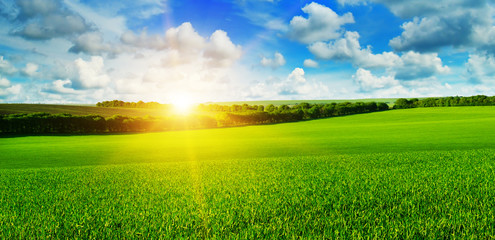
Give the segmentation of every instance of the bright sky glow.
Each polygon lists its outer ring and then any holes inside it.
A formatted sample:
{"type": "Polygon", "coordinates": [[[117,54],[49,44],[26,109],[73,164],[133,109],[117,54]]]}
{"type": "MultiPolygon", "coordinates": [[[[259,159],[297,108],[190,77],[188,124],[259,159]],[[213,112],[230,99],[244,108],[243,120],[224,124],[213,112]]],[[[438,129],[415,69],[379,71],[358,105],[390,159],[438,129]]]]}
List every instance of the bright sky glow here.
{"type": "Polygon", "coordinates": [[[495,10],[493,0],[403,0],[331,0],[309,1],[269,0],[147,0],[143,1],[59,0],[1,0],[0,5],[0,102],[37,103],[92,103],[109,100],[170,102],[179,89],[198,102],[285,99],[335,99],[445,96],[458,95],[467,96],[479,94],[495,95],[495,10]]]}
{"type": "Polygon", "coordinates": [[[176,94],[172,96],[171,101],[170,101],[173,106],[174,113],[181,115],[187,115],[191,112],[193,107],[195,103],[193,101],[191,96],[186,93],[182,93],[180,94],[176,94]]]}

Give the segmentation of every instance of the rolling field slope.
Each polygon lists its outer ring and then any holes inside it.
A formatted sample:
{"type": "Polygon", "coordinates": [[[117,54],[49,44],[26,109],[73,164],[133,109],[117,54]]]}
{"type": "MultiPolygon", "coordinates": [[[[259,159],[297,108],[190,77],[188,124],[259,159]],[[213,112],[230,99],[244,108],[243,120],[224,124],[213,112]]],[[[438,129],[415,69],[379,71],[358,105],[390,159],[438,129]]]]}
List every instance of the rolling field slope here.
{"type": "Polygon", "coordinates": [[[423,108],[375,113],[283,124],[216,129],[123,135],[51,136],[38,136],[1,139],[0,154],[5,157],[0,160],[0,168],[49,167],[56,167],[129,163],[184,161],[192,160],[188,153],[195,155],[193,160],[211,160],[241,158],[276,157],[339,154],[398,152],[433,150],[454,150],[495,148],[495,107],[461,107],[457,108],[423,108]]]}
{"type": "Polygon", "coordinates": [[[163,116],[167,114],[164,110],[156,109],[123,108],[106,108],[91,106],[62,105],[42,104],[0,104],[0,114],[32,113],[39,112],[45,112],[53,114],[68,113],[74,115],[85,115],[94,114],[99,115],[105,117],[109,117],[114,115],[135,116],[140,116],[142,117],[147,115],[154,116],[163,116]]]}
{"type": "Polygon", "coordinates": [[[314,238],[427,238],[494,238],[495,231],[495,107],[454,107],[399,110],[285,124],[128,135],[52,136],[0,138],[0,238],[98,238],[121,238],[165,239],[186,237],[197,238],[292,238],[296,236],[314,238]]]}

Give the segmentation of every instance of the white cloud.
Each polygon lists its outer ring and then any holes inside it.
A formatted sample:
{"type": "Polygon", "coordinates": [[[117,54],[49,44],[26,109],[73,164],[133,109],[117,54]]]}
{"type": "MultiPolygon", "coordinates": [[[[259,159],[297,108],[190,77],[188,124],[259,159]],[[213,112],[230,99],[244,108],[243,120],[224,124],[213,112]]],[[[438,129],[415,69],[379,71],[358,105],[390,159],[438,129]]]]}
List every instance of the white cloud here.
{"type": "Polygon", "coordinates": [[[466,87],[474,91],[471,87],[465,85],[453,87],[447,83],[443,83],[433,76],[428,78],[406,81],[400,80],[394,77],[393,73],[387,73],[376,75],[370,71],[365,69],[359,68],[352,77],[357,86],[359,87],[358,92],[362,94],[360,98],[383,98],[384,96],[393,97],[436,97],[444,95],[466,95],[464,94],[459,94],[461,89],[466,89],[466,87]]]}
{"type": "Polygon", "coordinates": [[[51,0],[19,0],[15,3],[20,7],[20,13],[22,17],[32,17],[38,15],[48,15],[57,10],[59,6],[58,2],[51,0]]]}
{"type": "Polygon", "coordinates": [[[82,34],[73,40],[73,46],[69,50],[69,52],[78,53],[85,53],[89,55],[102,55],[103,53],[107,53],[114,54],[119,53],[118,46],[113,45],[113,46],[109,44],[104,42],[103,35],[98,32],[88,32],[83,34],[82,34]]]}
{"type": "Polygon", "coordinates": [[[259,82],[250,85],[248,93],[245,97],[253,99],[315,99],[328,98],[331,96],[329,87],[321,81],[309,80],[306,78],[305,71],[301,68],[295,68],[284,80],[277,77],[272,77],[264,81],[259,82]]]}
{"type": "Polygon", "coordinates": [[[0,77],[0,99],[4,99],[10,97],[10,96],[19,94],[21,91],[22,87],[20,84],[12,85],[12,84],[8,79],[0,77]]]}
{"type": "Polygon", "coordinates": [[[202,50],[205,46],[205,39],[199,35],[189,22],[185,22],[176,28],[171,28],[166,31],[165,36],[168,48],[174,49],[180,51],[181,54],[196,54],[202,50]]]}
{"type": "Polygon", "coordinates": [[[356,71],[356,74],[352,76],[352,77],[356,83],[359,87],[361,91],[366,92],[378,89],[390,88],[391,87],[400,85],[400,82],[396,80],[393,76],[387,76],[377,77],[373,75],[370,71],[360,68],[356,71]]]}
{"type": "Polygon", "coordinates": [[[463,48],[468,47],[478,50],[489,50],[495,54],[495,44],[492,39],[495,39],[495,30],[493,30],[493,24],[494,2],[490,0],[480,0],[476,1],[468,0],[439,0],[435,1],[425,0],[406,0],[402,1],[390,0],[339,0],[339,3],[343,5],[348,4],[352,5],[357,4],[376,3],[385,5],[394,14],[403,19],[414,19],[411,21],[407,21],[401,26],[403,30],[402,34],[390,40],[389,45],[397,51],[433,52],[445,47],[463,48]],[[486,41],[490,39],[493,41],[486,41]]]}
{"type": "Polygon", "coordinates": [[[273,68],[271,69],[275,69],[282,66],[286,64],[286,61],[284,57],[281,53],[277,52],[275,52],[273,58],[270,58],[262,57],[260,64],[263,66],[273,68]]]}
{"type": "Polygon", "coordinates": [[[332,42],[324,43],[326,42],[318,42],[311,44],[308,48],[317,58],[329,60],[346,61],[351,61],[352,63],[361,67],[369,68],[386,67],[390,67],[396,65],[399,60],[399,56],[391,52],[385,52],[381,54],[372,54],[370,45],[364,49],[361,48],[359,41],[359,34],[356,32],[346,32],[343,38],[338,39],[332,42]]]}
{"type": "Polygon", "coordinates": [[[304,83],[306,82],[305,75],[304,77],[305,73],[304,70],[301,68],[296,68],[289,74],[288,79],[288,81],[292,83],[304,83]]]}
{"type": "MultiPolygon", "coordinates": [[[[63,0],[64,4],[72,11],[78,14],[84,18],[87,22],[97,27],[99,31],[105,34],[105,38],[114,38],[119,36],[125,32],[127,28],[126,23],[126,18],[115,12],[111,16],[105,11],[114,6],[121,5],[125,1],[97,1],[104,4],[108,2],[109,6],[105,6],[101,12],[89,7],[78,1],[63,0]]],[[[132,3],[128,2],[124,4],[127,6],[132,7],[132,3]]],[[[131,1],[137,3],[144,1],[131,1]]]]}
{"type": "MultiPolygon", "coordinates": [[[[96,11],[100,15],[105,14],[103,13],[114,15],[123,15],[128,16],[129,19],[133,19],[133,21],[140,20],[145,20],[157,15],[165,13],[169,11],[168,5],[166,0],[141,0],[137,1],[133,0],[107,1],[94,0],[85,1],[87,5],[91,5],[96,11]]],[[[83,4],[75,2],[68,0],[64,0],[67,5],[73,4],[80,8],[83,4]]],[[[95,10],[90,10],[94,12],[95,10]]]]}
{"type": "Polygon", "coordinates": [[[400,63],[391,70],[395,72],[395,78],[402,80],[410,80],[426,78],[433,76],[436,74],[446,74],[450,72],[449,66],[443,66],[442,61],[437,55],[437,53],[426,54],[422,54],[410,51],[402,55],[400,59],[401,59],[400,63]]]}
{"type": "Polygon", "coordinates": [[[210,66],[214,66],[227,67],[232,65],[236,60],[240,58],[242,54],[242,50],[241,46],[233,44],[225,31],[220,30],[216,30],[211,36],[205,48],[204,52],[204,56],[209,59],[210,66]]]}
{"type": "Polygon", "coordinates": [[[104,69],[104,65],[103,58],[99,56],[93,56],[90,61],[84,61],[83,59],[79,58],[74,61],[78,74],[78,78],[72,82],[73,88],[78,89],[84,89],[101,88],[107,86],[110,82],[110,77],[106,73],[104,69]]]}
{"type": "Polygon", "coordinates": [[[339,4],[344,5],[354,5],[371,3],[375,3],[382,4],[389,8],[391,12],[400,17],[405,19],[414,17],[415,16],[428,16],[437,15],[441,13],[451,12],[456,9],[477,9],[485,7],[485,5],[491,1],[483,0],[474,1],[470,0],[439,0],[435,1],[427,0],[403,0],[399,1],[395,0],[338,0],[339,4]]]}
{"type": "Polygon", "coordinates": [[[5,78],[0,78],[0,88],[7,88],[11,86],[11,84],[9,80],[5,78]]]}
{"type": "Polygon", "coordinates": [[[319,41],[325,41],[337,38],[341,36],[342,32],[341,26],[350,23],[354,23],[354,19],[352,13],[347,13],[342,16],[340,16],[331,9],[327,7],[314,2],[303,7],[302,11],[308,14],[308,19],[301,16],[295,16],[290,22],[288,36],[293,39],[307,44],[319,41]]]}
{"type": "Polygon", "coordinates": [[[50,85],[44,87],[42,90],[44,92],[56,94],[76,94],[81,93],[80,91],[76,91],[76,90],[72,88],[72,81],[68,79],[64,80],[57,80],[53,81],[50,85]]]}
{"type": "Polygon", "coordinates": [[[207,59],[208,64],[212,67],[229,67],[242,56],[242,47],[233,43],[225,31],[221,30],[217,30],[208,38],[202,37],[193,27],[190,22],[186,22],[177,27],[168,29],[163,36],[155,35],[148,35],[145,29],[139,36],[130,31],[128,31],[121,36],[121,41],[125,44],[137,48],[153,49],[163,51],[165,51],[166,60],[162,62],[166,65],[170,64],[173,65],[190,63],[199,58],[203,59],[207,59]]]}
{"type": "Polygon", "coordinates": [[[162,50],[166,48],[167,44],[165,38],[159,35],[148,35],[148,34],[145,28],[139,35],[137,35],[133,32],[129,30],[124,33],[121,37],[121,41],[125,44],[141,48],[146,48],[151,49],[162,50]]]}
{"type": "Polygon", "coordinates": [[[485,55],[471,54],[466,64],[465,63],[466,68],[467,76],[470,82],[478,84],[485,83],[490,83],[495,84],[494,78],[495,76],[495,57],[490,55],[485,55]]]}
{"type": "Polygon", "coordinates": [[[42,1],[38,0],[21,0],[17,2],[19,13],[17,17],[22,23],[23,25],[20,30],[15,30],[14,33],[24,38],[32,40],[45,40],[58,37],[65,37],[70,36],[88,31],[91,27],[80,15],[68,10],[60,5],[60,2],[51,0],[42,1]]]}
{"type": "Polygon", "coordinates": [[[274,18],[275,19],[271,19],[267,21],[266,22],[265,27],[272,30],[276,30],[284,32],[288,31],[289,27],[288,29],[287,23],[286,25],[282,19],[274,18]]]}
{"type": "Polygon", "coordinates": [[[25,68],[22,69],[22,73],[27,76],[29,77],[33,77],[38,74],[38,70],[39,66],[37,64],[31,63],[27,63],[25,67],[25,68]]]}
{"type": "Polygon", "coordinates": [[[444,74],[449,73],[449,67],[443,66],[441,60],[436,53],[422,54],[410,51],[405,53],[400,56],[392,52],[384,52],[380,54],[373,54],[369,45],[367,48],[361,48],[359,41],[359,34],[356,32],[346,32],[345,37],[328,43],[320,42],[312,44],[307,48],[317,57],[321,59],[343,61],[349,61],[354,65],[361,68],[384,68],[397,79],[402,80],[411,80],[431,77],[437,74],[444,74]]]}
{"type": "Polygon", "coordinates": [[[311,59],[305,59],[303,63],[304,68],[305,67],[314,68],[318,68],[319,66],[318,62],[315,61],[311,59]]]}
{"type": "Polygon", "coordinates": [[[6,74],[7,75],[11,75],[17,72],[17,70],[9,61],[5,60],[3,56],[0,56],[0,73],[6,74]]]}
{"type": "Polygon", "coordinates": [[[404,30],[401,35],[390,40],[390,46],[399,51],[403,51],[412,50],[422,52],[427,52],[436,51],[445,46],[462,47],[472,45],[475,32],[473,26],[480,26],[480,21],[479,16],[472,15],[480,13],[467,12],[460,15],[436,16],[420,18],[416,18],[412,21],[405,23],[401,26],[404,30]]]}

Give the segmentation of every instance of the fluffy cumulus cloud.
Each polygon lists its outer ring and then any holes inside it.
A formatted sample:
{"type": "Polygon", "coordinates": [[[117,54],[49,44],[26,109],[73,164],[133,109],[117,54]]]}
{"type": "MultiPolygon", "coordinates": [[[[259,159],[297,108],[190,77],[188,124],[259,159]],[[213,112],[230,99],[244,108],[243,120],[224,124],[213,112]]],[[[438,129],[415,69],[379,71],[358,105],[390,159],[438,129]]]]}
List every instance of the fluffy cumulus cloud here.
{"type": "Polygon", "coordinates": [[[474,44],[478,36],[476,36],[475,26],[481,27],[488,25],[485,23],[486,13],[481,13],[483,17],[480,16],[480,11],[470,11],[446,16],[436,16],[420,18],[416,17],[413,21],[407,22],[402,25],[403,31],[401,35],[390,40],[390,46],[399,51],[403,51],[412,50],[422,52],[428,52],[437,51],[442,47],[446,46],[461,47],[468,47],[474,44]]]}
{"type": "Polygon", "coordinates": [[[85,53],[91,55],[100,55],[104,53],[110,52],[114,52],[114,48],[109,44],[104,42],[102,34],[98,32],[89,32],[82,34],[73,40],[74,45],[69,49],[69,52],[78,53],[85,53]]]}
{"type": "Polygon", "coordinates": [[[391,69],[395,72],[395,78],[402,80],[408,80],[421,79],[428,78],[437,74],[446,74],[450,72],[450,68],[447,66],[443,66],[441,59],[437,55],[437,53],[426,54],[422,54],[410,51],[402,55],[398,64],[391,69]]]}
{"type": "Polygon", "coordinates": [[[319,42],[312,44],[307,48],[318,58],[327,60],[344,61],[348,61],[357,67],[364,68],[384,68],[397,79],[402,80],[411,80],[428,78],[437,74],[444,74],[449,73],[449,68],[443,65],[441,60],[436,53],[418,53],[411,51],[399,55],[393,52],[384,52],[380,54],[373,54],[370,45],[363,49],[359,42],[359,34],[356,32],[346,32],[345,37],[327,43],[323,42],[319,42]]]}
{"type": "Polygon", "coordinates": [[[1,77],[0,78],[0,99],[4,99],[10,96],[14,95],[19,94],[22,88],[20,84],[12,84],[8,79],[1,77]]]}
{"type": "Polygon", "coordinates": [[[11,75],[17,72],[18,71],[16,67],[2,56],[0,56],[0,74],[11,75]]]}
{"type": "Polygon", "coordinates": [[[249,91],[249,95],[246,97],[263,98],[261,97],[272,99],[306,99],[329,98],[331,94],[328,86],[324,82],[313,80],[308,80],[305,74],[304,68],[295,68],[284,78],[272,77],[266,80],[250,86],[249,91]]]}
{"type": "Polygon", "coordinates": [[[92,28],[81,16],[62,7],[60,1],[52,0],[20,0],[16,2],[18,14],[16,18],[21,24],[20,29],[13,30],[13,33],[27,39],[36,40],[45,40],[58,37],[70,36],[76,34],[81,34],[92,28]]]}
{"type": "Polygon", "coordinates": [[[319,41],[324,41],[340,37],[342,33],[342,25],[350,23],[354,23],[354,19],[352,13],[347,13],[341,16],[340,16],[331,9],[327,7],[314,2],[303,7],[302,10],[304,13],[308,14],[308,18],[304,18],[303,16],[295,16],[290,22],[288,36],[293,39],[307,44],[319,41]]]}
{"type": "Polygon", "coordinates": [[[161,51],[167,56],[164,62],[167,65],[187,64],[199,58],[207,60],[209,67],[229,67],[242,56],[242,47],[233,43],[226,32],[222,30],[217,30],[207,38],[201,36],[194,28],[191,23],[186,22],[177,27],[168,29],[163,36],[157,35],[148,35],[145,30],[138,35],[130,31],[128,31],[122,35],[121,40],[126,46],[137,48],[151,49],[161,51]]]}
{"type": "Polygon", "coordinates": [[[269,58],[263,57],[262,58],[260,62],[261,65],[267,67],[271,67],[269,68],[275,69],[282,66],[286,64],[286,61],[284,57],[281,53],[277,52],[275,52],[273,58],[269,58]]]}
{"type": "MultiPolygon", "coordinates": [[[[149,34],[145,31],[138,33],[128,31],[121,36],[122,47],[123,51],[114,59],[108,59],[105,63],[107,70],[118,69],[118,71],[107,71],[107,75],[113,80],[108,86],[120,95],[130,97],[144,94],[151,100],[169,101],[170,94],[174,95],[180,92],[186,92],[199,100],[206,96],[226,94],[228,85],[232,85],[231,92],[236,92],[235,79],[242,79],[232,71],[236,61],[243,55],[241,46],[234,44],[225,31],[217,30],[209,36],[201,36],[190,23],[186,22],[177,27],[170,28],[162,34],[149,34]],[[122,66],[126,66],[125,70],[122,66]]],[[[212,99],[220,97],[213,96],[212,99]]]]}
{"type": "Polygon", "coordinates": [[[385,52],[381,54],[372,54],[370,45],[369,47],[362,49],[359,40],[359,34],[356,32],[349,32],[348,30],[343,38],[328,42],[317,42],[308,46],[309,51],[315,55],[319,59],[343,61],[350,61],[357,65],[364,67],[388,67],[396,65],[399,58],[397,55],[391,52],[385,52]]]}
{"type": "Polygon", "coordinates": [[[481,83],[495,85],[495,57],[491,55],[487,55],[471,54],[466,64],[466,70],[467,76],[470,82],[476,84],[483,84],[481,83]]]}
{"type": "Polygon", "coordinates": [[[232,65],[235,61],[241,57],[242,51],[241,47],[232,43],[226,32],[221,30],[216,30],[211,36],[204,50],[204,57],[208,58],[208,62],[210,66],[221,67],[227,67],[232,65]]]}
{"type": "MultiPolygon", "coordinates": [[[[106,86],[110,83],[110,77],[106,73],[104,66],[104,61],[102,57],[98,56],[94,56],[88,61],[84,61],[83,59],[79,58],[74,61],[75,65],[77,69],[78,77],[72,82],[71,86],[76,89],[87,89],[102,88],[106,86]]],[[[62,85],[65,86],[66,84],[62,85]]]]}
{"type": "Polygon", "coordinates": [[[166,43],[168,48],[173,49],[178,51],[182,54],[198,54],[196,53],[201,52],[205,45],[206,40],[194,29],[191,23],[186,22],[175,28],[171,28],[166,31],[165,36],[166,43]]]}
{"type": "Polygon", "coordinates": [[[33,63],[27,63],[25,67],[22,69],[22,73],[26,76],[31,77],[35,77],[38,73],[39,66],[37,64],[33,63]]]}
{"type": "Polygon", "coordinates": [[[312,68],[318,68],[319,66],[318,62],[314,61],[316,60],[309,59],[305,59],[303,63],[304,68],[305,67],[312,68]]]}
{"type": "Polygon", "coordinates": [[[455,9],[477,9],[485,6],[490,0],[480,0],[476,1],[466,0],[439,0],[435,1],[425,0],[404,0],[400,1],[392,0],[338,0],[339,3],[343,5],[348,4],[352,5],[369,3],[369,2],[382,4],[388,7],[392,13],[400,17],[405,19],[410,18],[417,16],[427,16],[436,15],[439,13],[446,12],[446,10],[455,9]]]}
{"type": "Polygon", "coordinates": [[[379,98],[384,96],[395,97],[428,97],[441,96],[443,92],[452,90],[452,86],[447,83],[442,83],[434,78],[430,79],[430,81],[400,81],[393,76],[388,74],[374,74],[370,71],[365,69],[359,68],[353,76],[352,76],[355,83],[358,87],[362,97],[373,98],[379,98]]]}
{"type": "Polygon", "coordinates": [[[378,89],[390,88],[395,86],[399,86],[401,84],[392,76],[385,76],[377,77],[373,75],[370,71],[365,69],[359,68],[353,76],[353,79],[359,87],[361,91],[366,92],[367,92],[378,89]]]}
{"type": "Polygon", "coordinates": [[[495,39],[495,31],[493,25],[493,1],[487,0],[480,0],[476,1],[468,0],[440,0],[436,1],[422,0],[408,0],[404,1],[384,0],[339,0],[339,4],[358,4],[371,2],[382,4],[389,8],[392,13],[401,18],[406,19],[413,19],[406,22],[401,26],[403,30],[402,34],[390,40],[390,46],[397,51],[407,51],[411,50],[421,52],[428,52],[437,51],[443,47],[454,47],[459,48],[470,47],[476,50],[495,49],[495,43],[491,40],[495,39]]]}
{"type": "MultiPolygon", "coordinates": [[[[439,0],[434,2],[425,0],[337,0],[341,5],[379,4],[389,9],[398,18],[384,16],[395,24],[401,20],[401,25],[384,25],[393,29],[399,28],[400,32],[376,43],[373,32],[358,32],[349,28],[364,29],[361,21],[356,23],[353,13],[339,11],[315,2],[297,6],[276,0],[234,1],[234,13],[226,13],[225,17],[246,28],[245,34],[233,36],[221,29],[204,34],[209,28],[196,29],[189,21],[163,29],[159,28],[179,21],[172,13],[177,6],[165,0],[121,1],[14,0],[0,1],[0,39],[3,45],[0,57],[0,101],[49,102],[86,102],[116,98],[127,100],[167,101],[172,94],[191,95],[199,101],[246,99],[297,99],[341,97],[428,96],[433,94],[445,95],[445,91],[467,95],[458,89],[477,93],[493,92],[495,73],[495,49],[494,2],[490,0],[439,0]],[[235,40],[252,34],[254,39],[244,39],[247,45],[242,47],[235,40]],[[301,8],[302,14],[286,15],[301,8]],[[284,54],[273,51],[273,45],[282,50],[284,54]],[[335,62],[344,67],[336,71],[335,62]],[[452,72],[462,74],[461,78],[453,76],[452,72]],[[290,65],[297,62],[305,68],[290,65]],[[372,47],[391,50],[378,51],[372,47]],[[284,72],[288,68],[293,71],[284,72]]],[[[357,19],[362,19],[363,9],[350,7],[357,19]]],[[[199,17],[191,13],[191,21],[196,22],[199,17]]]]}
{"type": "Polygon", "coordinates": [[[5,78],[0,78],[0,88],[6,88],[11,86],[11,84],[9,80],[5,78]]]}
{"type": "Polygon", "coordinates": [[[74,94],[81,93],[76,90],[72,88],[72,81],[68,79],[64,80],[56,80],[51,83],[52,84],[47,84],[42,90],[43,92],[55,94],[74,94]]]}

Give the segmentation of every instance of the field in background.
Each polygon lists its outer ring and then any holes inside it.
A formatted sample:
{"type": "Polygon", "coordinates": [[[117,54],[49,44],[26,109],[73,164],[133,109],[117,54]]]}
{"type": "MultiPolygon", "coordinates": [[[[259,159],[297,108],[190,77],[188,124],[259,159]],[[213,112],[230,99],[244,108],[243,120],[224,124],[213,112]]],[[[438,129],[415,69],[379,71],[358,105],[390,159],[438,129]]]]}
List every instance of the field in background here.
{"type": "Polygon", "coordinates": [[[0,138],[0,238],[25,238],[31,236],[51,236],[57,238],[164,238],[284,238],[301,237],[358,238],[368,236],[381,239],[400,238],[494,238],[495,232],[495,107],[451,107],[398,110],[284,124],[127,135],[47,136],[0,138]]]}
{"type": "Polygon", "coordinates": [[[85,115],[94,114],[99,115],[105,117],[110,117],[114,115],[135,116],[143,117],[147,115],[154,116],[163,116],[168,115],[166,111],[159,109],[151,109],[129,108],[105,108],[93,106],[64,105],[42,104],[0,104],[0,114],[32,113],[41,112],[52,113],[50,114],[68,113],[74,115],[85,115]]]}
{"type": "MultiPolygon", "coordinates": [[[[74,115],[83,115],[96,114],[105,117],[109,117],[115,115],[119,115],[139,117],[143,117],[147,115],[152,116],[164,116],[169,114],[167,111],[159,109],[126,108],[116,108],[100,107],[85,105],[70,105],[48,104],[0,104],[0,114],[32,113],[43,112],[54,114],[67,113],[74,115]]],[[[360,102],[385,102],[391,107],[392,107],[396,99],[358,99],[354,100],[285,100],[263,101],[253,101],[231,102],[209,102],[203,104],[233,105],[235,104],[240,105],[244,104],[253,105],[267,105],[272,104],[276,106],[284,105],[293,105],[305,102],[313,104],[320,103],[325,103],[360,102]]]]}

